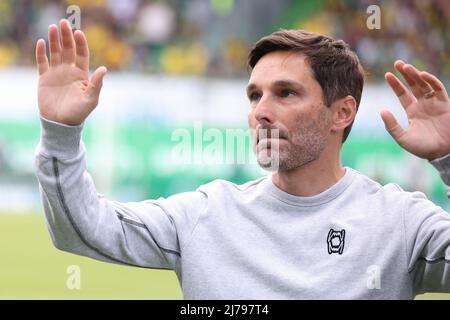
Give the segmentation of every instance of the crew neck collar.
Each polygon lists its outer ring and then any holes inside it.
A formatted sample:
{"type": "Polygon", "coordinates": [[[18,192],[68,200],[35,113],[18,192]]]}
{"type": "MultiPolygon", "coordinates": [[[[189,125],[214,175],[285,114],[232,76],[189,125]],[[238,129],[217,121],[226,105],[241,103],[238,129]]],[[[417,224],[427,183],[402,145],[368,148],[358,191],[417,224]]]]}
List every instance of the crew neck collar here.
{"type": "Polygon", "coordinates": [[[343,177],[336,183],[326,190],[316,195],[312,196],[298,196],[290,194],[282,190],[274,184],[271,174],[265,180],[263,184],[263,189],[279,200],[286,203],[293,205],[300,206],[317,206],[328,202],[334,199],[340,195],[351,184],[357,173],[352,168],[345,167],[346,171],[343,177]]]}

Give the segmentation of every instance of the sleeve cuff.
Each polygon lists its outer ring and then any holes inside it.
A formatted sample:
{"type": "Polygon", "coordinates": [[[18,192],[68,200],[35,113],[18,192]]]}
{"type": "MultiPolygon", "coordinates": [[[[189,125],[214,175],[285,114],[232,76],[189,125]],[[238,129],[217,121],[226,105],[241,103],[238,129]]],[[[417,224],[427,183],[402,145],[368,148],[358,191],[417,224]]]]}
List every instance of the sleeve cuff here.
{"type": "Polygon", "coordinates": [[[81,133],[83,128],[83,124],[76,126],[71,126],[45,119],[46,118],[41,117],[41,135],[40,142],[38,146],[37,152],[48,157],[55,157],[63,159],[66,159],[74,157],[79,153],[81,137],[81,133]]]}
{"type": "Polygon", "coordinates": [[[450,186],[450,154],[447,155],[436,159],[435,159],[429,162],[438,170],[442,179],[447,186],[450,186]]]}

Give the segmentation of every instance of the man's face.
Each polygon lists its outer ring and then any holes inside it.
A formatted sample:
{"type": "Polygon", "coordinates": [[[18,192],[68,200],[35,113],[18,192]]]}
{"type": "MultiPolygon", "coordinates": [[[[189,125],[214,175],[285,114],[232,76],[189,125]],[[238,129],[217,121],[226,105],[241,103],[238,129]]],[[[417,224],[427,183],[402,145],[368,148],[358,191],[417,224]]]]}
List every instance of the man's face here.
{"type": "Polygon", "coordinates": [[[330,128],[330,110],[324,105],[322,90],[319,84],[313,77],[311,69],[303,54],[297,52],[277,51],[263,56],[253,68],[247,89],[251,107],[248,117],[249,125],[252,132],[252,141],[258,162],[262,167],[284,171],[297,168],[317,159],[325,148],[330,128]],[[278,130],[278,137],[269,133],[264,138],[264,132],[271,129],[278,130]]]}

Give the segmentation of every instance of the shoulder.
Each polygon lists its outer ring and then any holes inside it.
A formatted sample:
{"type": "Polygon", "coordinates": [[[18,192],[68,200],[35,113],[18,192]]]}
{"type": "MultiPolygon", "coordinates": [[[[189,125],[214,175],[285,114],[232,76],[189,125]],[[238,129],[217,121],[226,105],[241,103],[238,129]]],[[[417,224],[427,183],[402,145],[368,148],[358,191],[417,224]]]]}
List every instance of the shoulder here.
{"type": "Polygon", "coordinates": [[[353,171],[355,175],[354,183],[356,187],[360,188],[366,191],[366,193],[373,194],[379,194],[392,195],[396,196],[399,194],[408,193],[402,189],[398,184],[394,183],[380,184],[382,183],[378,182],[362,173],[354,169],[348,168],[353,171]]]}
{"type": "Polygon", "coordinates": [[[216,193],[244,193],[251,192],[257,189],[258,185],[259,185],[268,177],[260,177],[262,178],[255,179],[242,184],[238,184],[225,180],[221,179],[217,179],[210,182],[201,186],[196,190],[207,194],[216,193]]]}
{"type": "Polygon", "coordinates": [[[383,185],[367,176],[353,169],[350,169],[356,172],[356,177],[355,182],[357,189],[364,190],[366,195],[375,197],[386,204],[388,204],[393,207],[400,207],[405,208],[416,205],[435,206],[435,204],[429,200],[423,192],[417,191],[405,191],[402,187],[395,183],[388,183],[383,185]]]}

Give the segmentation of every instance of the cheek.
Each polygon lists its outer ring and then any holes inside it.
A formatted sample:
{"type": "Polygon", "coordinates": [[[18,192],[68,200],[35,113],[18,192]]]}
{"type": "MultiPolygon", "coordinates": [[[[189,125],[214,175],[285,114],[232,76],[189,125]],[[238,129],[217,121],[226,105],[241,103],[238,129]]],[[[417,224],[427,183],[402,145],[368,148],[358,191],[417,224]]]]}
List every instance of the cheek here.
{"type": "Polygon", "coordinates": [[[305,116],[301,114],[301,113],[297,111],[298,112],[293,112],[285,115],[284,114],[282,119],[280,119],[280,122],[282,122],[284,126],[289,132],[293,132],[297,131],[300,126],[305,123],[305,116]]]}
{"type": "Polygon", "coordinates": [[[293,140],[291,141],[295,142],[298,137],[303,137],[306,133],[311,132],[315,132],[313,129],[315,122],[311,119],[312,115],[299,112],[295,112],[297,113],[292,113],[288,116],[284,118],[282,122],[284,127],[287,131],[289,135],[293,140]]]}

